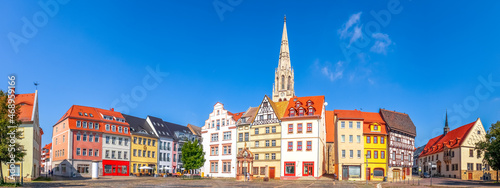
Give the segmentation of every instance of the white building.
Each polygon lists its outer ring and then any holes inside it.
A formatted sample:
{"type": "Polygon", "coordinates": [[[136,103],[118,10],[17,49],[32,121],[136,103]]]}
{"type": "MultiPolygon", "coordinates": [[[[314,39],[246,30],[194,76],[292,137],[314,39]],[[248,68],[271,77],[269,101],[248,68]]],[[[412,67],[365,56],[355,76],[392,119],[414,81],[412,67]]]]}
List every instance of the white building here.
{"type": "MultiPolygon", "coordinates": [[[[110,134],[104,133],[103,136],[104,142],[102,142],[102,149],[103,153],[102,158],[104,160],[130,161],[130,149],[131,145],[129,136],[124,136],[116,134],[110,134]]],[[[127,128],[127,134],[128,132],[128,126],[127,128]]],[[[92,137],[88,138],[91,139],[92,137]]]]}
{"type": "Polygon", "coordinates": [[[169,122],[165,122],[160,118],[154,117],[149,115],[146,120],[149,125],[150,125],[154,132],[159,138],[158,151],[157,150],[158,156],[158,166],[157,173],[172,173],[173,171],[172,158],[173,154],[172,154],[174,139],[172,134],[168,127],[169,122]]]}
{"type": "Polygon", "coordinates": [[[224,109],[223,103],[217,102],[214,106],[213,112],[211,112],[202,129],[203,150],[205,151],[205,163],[202,169],[205,175],[209,175],[212,177],[236,177],[236,124],[237,120],[243,115],[243,112],[234,114],[224,109]]]}
{"type": "Polygon", "coordinates": [[[325,172],[324,166],[325,159],[326,133],[324,96],[313,96],[309,97],[291,97],[289,103],[281,122],[281,166],[281,179],[297,179],[303,177],[309,177],[320,178],[325,172]]]}

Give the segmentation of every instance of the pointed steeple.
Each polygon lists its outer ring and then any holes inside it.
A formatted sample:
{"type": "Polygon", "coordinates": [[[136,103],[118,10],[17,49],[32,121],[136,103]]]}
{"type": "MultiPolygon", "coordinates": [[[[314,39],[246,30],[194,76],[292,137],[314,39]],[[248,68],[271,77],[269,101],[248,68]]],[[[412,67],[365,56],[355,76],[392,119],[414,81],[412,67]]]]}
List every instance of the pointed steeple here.
{"type": "Polygon", "coordinates": [[[290,60],[289,49],[287,32],[286,23],[286,14],[284,17],[284,23],[282,37],[280,52],[279,65],[278,69],[286,69],[290,68],[290,60]]]}
{"type": "Polygon", "coordinates": [[[448,125],[447,110],[446,111],[446,117],[445,121],[444,134],[445,135],[448,133],[450,129],[448,125]]]}

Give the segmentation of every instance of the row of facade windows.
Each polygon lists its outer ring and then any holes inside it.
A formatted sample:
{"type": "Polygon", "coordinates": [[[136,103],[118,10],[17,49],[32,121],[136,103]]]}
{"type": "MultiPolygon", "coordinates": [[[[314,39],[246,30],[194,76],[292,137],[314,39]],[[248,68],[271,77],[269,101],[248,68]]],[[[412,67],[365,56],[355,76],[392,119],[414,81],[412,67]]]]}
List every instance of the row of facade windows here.
{"type": "MultiPolygon", "coordinates": [[[[222,172],[225,173],[230,173],[231,169],[231,163],[230,161],[229,161],[222,162],[222,172]]],[[[220,170],[218,169],[219,167],[219,162],[217,162],[213,161],[215,162],[210,162],[210,172],[212,173],[216,173],[220,170]]]]}
{"type": "Polygon", "coordinates": [[[159,148],[161,150],[165,150],[170,151],[171,149],[171,143],[169,142],[160,142],[159,145],[160,143],[159,148]]]}
{"type": "MultiPolygon", "coordinates": [[[[296,141],[297,145],[296,151],[302,151],[303,149],[303,141],[296,141]]],[[[311,151],[312,149],[312,141],[308,141],[304,142],[306,143],[306,151],[311,151]]],[[[293,151],[293,141],[289,141],[288,144],[287,151],[293,151]]]]}
{"type": "MultiPolygon", "coordinates": [[[[276,146],[276,140],[265,140],[265,147],[276,146]]],[[[260,147],[260,141],[255,141],[255,147],[260,147]]]]}
{"type": "Polygon", "coordinates": [[[118,139],[116,137],[112,136],[114,137],[107,136],[105,137],[106,139],[106,144],[110,144],[111,143],[113,145],[120,145],[120,147],[123,143],[124,146],[128,146],[129,145],[128,142],[129,144],[129,139],[127,138],[118,137],[118,139]],[[117,139],[118,141],[117,143],[117,139]]]}
{"type": "MultiPolygon", "coordinates": [[[[213,156],[218,156],[219,154],[219,147],[216,145],[210,147],[210,155],[213,156]]],[[[231,153],[231,145],[223,145],[222,148],[222,154],[225,155],[230,155],[231,153]]]]}
{"type": "MultiPolygon", "coordinates": [[[[373,157],[374,159],[378,159],[379,157],[379,152],[378,150],[374,150],[373,153],[373,157]]],[[[366,156],[368,159],[372,158],[372,151],[370,150],[365,151],[367,152],[366,156]]],[[[380,157],[381,159],[385,159],[386,158],[385,155],[385,151],[380,151],[380,157]]]]}
{"type": "Polygon", "coordinates": [[[254,154],[254,160],[275,160],[276,158],[276,153],[270,153],[272,154],[268,153],[265,153],[264,156],[266,158],[262,159],[259,159],[259,154],[254,154]]]}
{"type": "Polygon", "coordinates": [[[76,149],[76,155],[79,156],[93,156],[98,157],[99,155],[99,150],[97,149],[93,150],[95,149],[77,148],[76,149]]]}
{"type": "Polygon", "coordinates": [[[133,143],[136,144],[141,144],[142,142],[142,145],[155,146],[156,141],[151,139],[148,139],[144,138],[144,139],[141,137],[133,137],[133,143]]]}
{"type": "Polygon", "coordinates": [[[99,123],[90,122],[82,121],[84,122],[78,121],[76,121],[76,127],[79,128],[87,128],[92,129],[99,130],[99,123]]]}
{"type": "MultiPolygon", "coordinates": [[[[361,129],[361,122],[356,122],[356,127],[357,129],[361,129]]],[[[341,121],[341,128],[344,129],[345,127],[346,121],[341,121]]],[[[353,127],[353,122],[351,121],[347,122],[349,123],[349,129],[352,129],[353,127]]]]}
{"type": "MultiPolygon", "coordinates": [[[[301,123],[297,123],[297,132],[295,133],[303,133],[303,124],[301,123]]],[[[308,133],[312,133],[312,123],[307,123],[307,127],[306,132],[308,133]]],[[[288,133],[293,133],[294,131],[294,125],[292,124],[288,124],[288,133]]]]}
{"type": "Polygon", "coordinates": [[[244,141],[242,140],[247,141],[249,141],[249,133],[247,132],[245,133],[244,134],[244,139],[243,138],[243,133],[239,133],[239,136],[238,141],[240,142],[244,141]]]}
{"type": "MultiPolygon", "coordinates": [[[[109,150],[105,150],[105,158],[110,159],[122,159],[122,151],[109,150]],[[116,154],[118,155],[115,155],[116,154]]],[[[128,153],[127,151],[123,151],[123,159],[128,160],[128,153]]]]}
{"type": "Polygon", "coordinates": [[[170,153],[160,153],[159,156],[159,161],[163,161],[170,162],[170,153]]]}
{"type": "Polygon", "coordinates": [[[66,150],[63,149],[55,151],[55,157],[65,156],[64,155],[65,151],[66,150]]]}
{"type": "MultiPolygon", "coordinates": [[[[87,133],[84,133],[83,136],[82,136],[79,131],[76,135],[76,140],[79,141],[97,142],[99,142],[99,134],[95,134],[95,135],[91,133],[89,134],[88,135],[88,140],[87,137],[87,133]]],[[[64,134],[63,137],[63,143],[65,139],[64,138],[64,134]]]]}
{"type": "MultiPolygon", "coordinates": [[[[226,141],[231,140],[231,136],[232,136],[230,131],[225,131],[227,132],[223,132],[223,141],[226,141]]],[[[211,136],[211,142],[215,142],[219,141],[219,133],[212,133],[211,136]]]]}
{"type": "Polygon", "coordinates": [[[136,157],[142,157],[155,158],[155,151],[151,151],[141,150],[134,149],[133,152],[133,156],[136,157]]]}
{"type": "MultiPolygon", "coordinates": [[[[271,126],[273,127],[265,127],[264,130],[265,128],[265,132],[266,134],[271,133],[276,133],[276,126],[271,126]]],[[[260,129],[259,128],[255,128],[254,133],[256,135],[258,135],[260,133],[260,129]]]]}

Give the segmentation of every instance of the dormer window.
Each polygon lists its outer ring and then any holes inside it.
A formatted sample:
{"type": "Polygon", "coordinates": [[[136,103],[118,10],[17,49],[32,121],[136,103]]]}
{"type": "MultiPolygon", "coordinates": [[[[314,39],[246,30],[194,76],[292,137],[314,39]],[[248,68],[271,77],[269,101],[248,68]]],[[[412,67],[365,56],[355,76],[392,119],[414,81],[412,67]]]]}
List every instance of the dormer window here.
{"type": "Polygon", "coordinates": [[[88,116],[88,114],[86,113],[83,114],[86,116],[88,116]]]}
{"type": "Polygon", "coordinates": [[[300,102],[296,102],[296,106],[297,108],[302,104],[300,102]]]}
{"type": "Polygon", "coordinates": [[[374,125],[374,130],[378,130],[378,126],[376,125],[374,125]]]}
{"type": "Polygon", "coordinates": [[[299,109],[299,114],[298,115],[300,116],[304,116],[304,109],[302,108],[299,109]]]}
{"type": "Polygon", "coordinates": [[[309,110],[308,113],[308,115],[314,115],[314,108],[311,107],[307,110],[309,110]]]}
{"type": "Polygon", "coordinates": [[[290,117],[294,117],[295,115],[295,109],[291,108],[290,111],[290,117]]]}
{"type": "Polygon", "coordinates": [[[93,114],[91,113],[88,114],[90,115],[88,116],[93,117],[93,114]]]}
{"type": "Polygon", "coordinates": [[[82,116],[82,112],[78,112],[79,115],[82,116]]]}
{"type": "Polygon", "coordinates": [[[311,106],[313,103],[310,99],[307,103],[307,106],[311,106]]]}

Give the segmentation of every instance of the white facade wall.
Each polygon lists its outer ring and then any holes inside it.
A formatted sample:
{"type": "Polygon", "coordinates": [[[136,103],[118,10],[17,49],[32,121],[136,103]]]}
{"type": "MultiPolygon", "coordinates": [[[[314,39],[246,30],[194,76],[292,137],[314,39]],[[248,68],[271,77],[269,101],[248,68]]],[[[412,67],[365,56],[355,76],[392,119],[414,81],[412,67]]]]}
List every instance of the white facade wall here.
{"type": "Polygon", "coordinates": [[[157,158],[158,160],[158,172],[162,172],[163,168],[165,173],[166,172],[170,173],[173,171],[172,160],[173,154],[172,156],[173,144],[173,139],[171,138],[164,137],[160,137],[158,145],[158,151],[157,153],[159,154],[157,158]]]}
{"type": "Polygon", "coordinates": [[[201,170],[205,175],[209,175],[212,177],[236,177],[236,156],[237,152],[236,141],[237,137],[236,130],[236,123],[223,107],[223,103],[215,103],[213,112],[210,115],[208,120],[206,120],[205,125],[202,127],[203,149],[205,153],[205,163],[201,170]],[[227,172],[223,172],[223,162],[230,162],[230,167],[227,172]],[[217,172],[211,171],[211,162],[217,162],[217,172]],[[218,149],[218,154],[211,155],[211,147],[216,146],[218,149]],[[231,154],[224,154],[224,146],[230,146],[231,150],[231,154]],[[218,134],[218,141],[212,141],[212,134],[218,134]],[[230,138],[225,140],[224,139],[224,133],[226,132],[230,134],[230,138]],[[219,128],[216,128],[218,124],[219,128]]]}
{"type": "Polygon", "coordinates": [[[118,135],[104,133],[100,141],[102,142],[102,151],[101,155],[103,160],[117,160],[130,161],[130,157],[131,155],[130,151],[131,141],[130,137],[118,135]],[[115,158],[112,157],[112,152],[115,151],[115,158]],[[106,151],[109,151],[109,155],[107,158],[106,155],[106,151]],[[106,142],[107,137],[109,137],[109,143],[106,142]],[[121,156],[118,155],[118,152],[121,152],[121,156]],[[115,142],[113,144],[113,138],[115,138],[115,142]],[[120,145],[120,137],[122,141],[120,145]]]}

